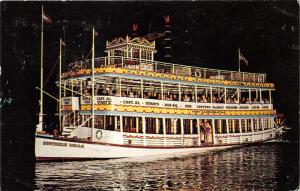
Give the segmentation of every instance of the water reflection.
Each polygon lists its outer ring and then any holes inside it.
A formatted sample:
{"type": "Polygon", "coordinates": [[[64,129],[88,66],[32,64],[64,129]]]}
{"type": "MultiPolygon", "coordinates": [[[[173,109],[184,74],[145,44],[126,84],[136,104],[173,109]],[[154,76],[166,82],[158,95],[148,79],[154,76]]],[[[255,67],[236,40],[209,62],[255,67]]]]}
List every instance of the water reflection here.
{"type": "Polygon", "coordinates": [[[156,190],[167,189],[171,190],[175,189],[204,190],[228,190],[229,188],[235,190],[253,190],[278,189],[278,177],[282,160],[280,150],[277,145],[265,145],[261,146],[246,147],[222,152],[208,153],[200,155],[192,155],[178,158],[150,160],[148,161],[144,159],[140,160],[137,159],[107,160],[69,162],[37,163],[35,184],[36,190],[103,190],[156,190]]]}

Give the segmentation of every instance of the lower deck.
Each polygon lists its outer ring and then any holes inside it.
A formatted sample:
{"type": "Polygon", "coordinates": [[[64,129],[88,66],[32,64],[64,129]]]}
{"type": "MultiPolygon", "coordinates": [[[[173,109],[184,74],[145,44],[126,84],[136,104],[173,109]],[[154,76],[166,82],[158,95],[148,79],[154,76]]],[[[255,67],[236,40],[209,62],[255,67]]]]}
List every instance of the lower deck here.
{"type": "Polygon", "coordinates": [[[92,115],[83,115],[73,112],[68,115],[64,115],[62,126],[62,135],[69,137],[78,137],[91,140],[92,141],[97,141],[96,133],[93,137],[92,135],[97,132],[106,132],[109,134],[116,134],[121,133],[124,137],[118,137],[125,141],[117,144],[150,145],[168,146],[187,145],[216,144],[217,143],[244,142],[246,141],[251,142],[253,138],[251,134],[256,135],[263,136],[263,132],[266,132],[274,130],[274,116],[257,116],[241,118],[215,118],[208,118],[210,117],[202,118],[200,115],[198,119],[178,118],[170,118],[162,116],[158,117],[133,116],[115,115],[94,115],[94,122],[92,119],[92,115]],[[248,137],[246,138],[240,138],[237,142],[236,137],[248,137]]]}
{"type": "Polygon", "coordinates": [[[271,128],[258,131],[253,131],[237,133],[219,133],[200,131],[194,134],[160,134],[138,133],[125,132],[115,131],[100,129],[93,129],[89,127],[81,127],[76,129],[71,133],[70,137],[71,139],[88,141],[111,144],[127,146],[159,147],[194,147],[214,145],[223,145],[238,144],[258,142],[274,139],[280,130],[276,128],[271,128]],[[91,138],[91,134],[93,135],[91,138]]]}

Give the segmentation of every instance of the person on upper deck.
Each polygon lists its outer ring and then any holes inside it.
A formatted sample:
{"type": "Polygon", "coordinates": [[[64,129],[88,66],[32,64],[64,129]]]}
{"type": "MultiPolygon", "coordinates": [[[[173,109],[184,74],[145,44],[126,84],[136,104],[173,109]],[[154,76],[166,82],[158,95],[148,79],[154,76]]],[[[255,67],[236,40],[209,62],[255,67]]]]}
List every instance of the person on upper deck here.
{"type": "Polygon", "coordinates": [[[246,99],[243,97],[240,102],[240,103],[245,104],[246,103],[246,99]]]}
{"type": "Polygon", "coordinates": [[[206,97],[204,96],[206,95],[202,95],[202,98],[200,102],[205,103],[207,103],[208,102],[206,97]]]}
{"type": "Polygon", "coordinates": [[[238,104],[240,102],[235,98],[234,97],[233,103],[238,104]]]}
{"type": "Polygon", "coordinates": [[[194,94],[192,94],[191,99],[190,101],[193,102],[197,101],[196,100],[194,94]]]}
{"type": "Polygon", "coordinates": [[[186,102],[190,101],[190,98],[185,94],[183,98],[183,101],[186,102]]]}
{"type": "Polygon", "coordinates": [[[212,97],[212,103],[217,103],[217,99],[214,95],[214,97],[212,97]]]}
{"type": "Polygon", "coordinates": [[[175,94],[174,93],[172,100],[174,101],[178,101],[177,95],[175,94]]]}
{"type": "Polygon", "coordinates": [[[251,102],[249,98],[246,99],[246,104],[251,104],[251,102]]]}
{"type": "Polygon", "coordinates": [[[259,103],[255,97],[253,100],[254,105],[255,104],[259,103]]]}
{"type": "Polygon", "coordinates": [[[127,97],[127,96],[125,91],[123,91],[122,90],[121,97],[127,97]]]}

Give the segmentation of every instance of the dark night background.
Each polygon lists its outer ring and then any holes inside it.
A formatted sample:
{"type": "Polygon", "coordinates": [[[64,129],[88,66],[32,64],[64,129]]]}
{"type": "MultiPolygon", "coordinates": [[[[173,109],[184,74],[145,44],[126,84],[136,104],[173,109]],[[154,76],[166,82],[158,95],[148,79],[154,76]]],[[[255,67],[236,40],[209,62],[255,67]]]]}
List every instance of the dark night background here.
{"type": "MultiPolygon", "coordinates": [[[[172,31],[173,63],[231,70],[237,70],[237,49],[241,47],[241,51],[249,62],[249,66],[242,65],[241,71],[267,73],[267,82],[274,82],[277,92],[273,95],[275,108],[286,116],[288,126],[292,128],[289,135],[290,140],[298,142],[299,112],[299,7],[296,1],[236,2],[220,2],[84,2],[1,2],[1,150],[2,187],[11,190],[22,188],[32,189],[34,182],[34,133],[37,120],[39,92],[34,87],[39,86],[41,5],[43,4],[45,12],[53,19],[53,25],[44,24],[44,74],[45,90],[56,96],[57,91],[53,83],[57,77],[57,62],[59,51],[59,38],[63,37],[67,45],[65,49],[64,59],[65,65],[88,54],[91,48],[91,29],[93,25],[100,35],[96,38],[96,56],[104,56],[105,41],[118,36],[131,35],[131,25],[136,22],[139,26],[138,34],[143,36],[149,33],[164,31],[163,15],[170,15],[172,22],[172,31]]],[[[49,124],[54,119],[53,115],[56,109],[56,102],[45,96],[45,112],[52,114],[45,117],[49,124]]],[[[158,39],[156,60],[163,60],[162,39],[158,39]]]]}

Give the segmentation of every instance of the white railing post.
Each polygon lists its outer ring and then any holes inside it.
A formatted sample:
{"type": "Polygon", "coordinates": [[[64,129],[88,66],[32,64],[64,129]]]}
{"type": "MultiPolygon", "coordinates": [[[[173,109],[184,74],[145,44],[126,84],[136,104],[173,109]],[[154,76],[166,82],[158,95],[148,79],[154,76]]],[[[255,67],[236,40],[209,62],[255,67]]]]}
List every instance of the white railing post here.
{"type": "Polygon", "coordinates": [[[124,61],[122,56],[121,59],[121,68],[124,68],[124,61]]]}

